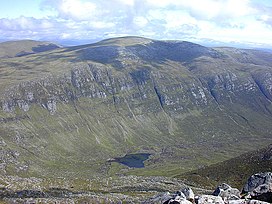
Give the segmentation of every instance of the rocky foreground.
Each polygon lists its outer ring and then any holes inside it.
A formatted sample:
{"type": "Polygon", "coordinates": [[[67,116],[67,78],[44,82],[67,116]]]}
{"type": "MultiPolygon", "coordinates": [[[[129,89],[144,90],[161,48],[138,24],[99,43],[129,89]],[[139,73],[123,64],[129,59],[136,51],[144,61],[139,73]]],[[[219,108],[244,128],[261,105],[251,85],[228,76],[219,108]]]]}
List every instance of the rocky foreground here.
{"type": "MultiPolygon", "coordinates": [[[[169,181],[159,178],[146,179],[145,182],[140,184],[136,177],[127,178],[122,185],[129,184],[133,186],[127,186],[127,191],[122,187],[120,191],[108,189],[106,193],[106,188],[114,189],[108,181],[104,192],[89,192],[87,191],[75,192],[71,190],[56,188],[48,190],[38,190],[6,191],[4,189],[0,189],[0,203],[63,203],[67,204],[82,203],[131,203],[154,204],[224,204],[261,204],[272,203],[272,172],[266,172],[264,173],[258,173],[251,176],[241,191],[224,183],[218,186],[213,193],[207,194],[208,190],[192,187],[185,186],[183,183],[170,183],[174,185],[169,189],[174,190],[174,186],[180,190],[175,193],[163,192],[152,197],[151,196],[169,184],[169,181]],[[137,193],[134,188],[136,183],[139,183],[138,189],[141,185],[141,194],[137,193]],[[153,186],[157,183],[157,191],[153,186]],[[148,184],[151,186],[152,190],[148,188],[148,184]]],[[[115,188],[120,187],[122,180],[113,181],[115,188]]]]}
{"type": "Polygon", "coordinates": [[[237,189],[230,186],[224,183],[218,186],[212,194],[213,195],[195,195],[191,188],[187,187],[184,188],[171,195],[169,192],[156,196],[143,203],[162,204],[189,204],[193,203],[202,204],[210,204],[214,203],[219,204],[259,204],[272,203],[272,172],[267,172],[265,173],[258,173],[251,176],[243,188],[241,192],[237,189]]]}

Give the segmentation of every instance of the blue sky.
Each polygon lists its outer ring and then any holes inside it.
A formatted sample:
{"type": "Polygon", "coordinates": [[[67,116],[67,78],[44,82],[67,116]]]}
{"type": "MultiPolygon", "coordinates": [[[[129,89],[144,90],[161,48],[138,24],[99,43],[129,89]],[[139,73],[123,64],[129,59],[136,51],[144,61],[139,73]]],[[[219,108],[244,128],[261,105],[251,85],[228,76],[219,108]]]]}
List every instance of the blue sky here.
{"type": "Polygon", "coordinates": [[[14,0],[10,1],[4,0],[0,0],[1,5],[0,10],[0,32],[1,40],[13,40],[24,39],[45,40],[59,42],[72,42],[76,43],[85,42],[91,42],[106,38],[131,35],[141,36],[155,39],[174,40],[186,40],[202,44],[221,45],[232,45],[252,47],[272,47],[272,0],[14,0]]]}

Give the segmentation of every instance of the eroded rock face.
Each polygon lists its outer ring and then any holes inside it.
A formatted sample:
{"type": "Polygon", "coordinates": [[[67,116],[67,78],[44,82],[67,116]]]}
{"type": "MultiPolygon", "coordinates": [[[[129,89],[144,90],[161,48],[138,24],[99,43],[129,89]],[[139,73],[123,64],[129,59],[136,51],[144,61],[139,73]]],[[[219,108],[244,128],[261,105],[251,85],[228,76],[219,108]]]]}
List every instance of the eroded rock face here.
{"type": "Polygon", "coordinates": [[[50,113],[51,114],[53,115],[56,111],[57,107],[56,103],[57,105],[56,100],[52,99],[50,100],[46,103],[46,107],[50,113]]]}
{"type": "MultiPolygon", "coordinates": [[[[2,100],[2,110],[6,112],[13,112],[16,107],[26,112],[31,108],[32,104],[39,104],[53,114],[57,111],[57,103],[65,103],[76,100],[82,97],[105,99],[110,100],[114,99],[112,103],[122,103],[123,100],[120,94],[125,94],[129,89],[136,92],[129,97],[133,100],[147,100],[154,97],[158,99],[160,106],[170,113],[176,111],[183,112],[192,107],[203,107],[208,106],[214,103],[226,103],[247,100],[247,97],[257,95],[263,96],[265,100],[271,101],[271,90],[272,84],[268,73],[266,77],[269,79],[256,81],[256,78],[250,78],[246,81],[240,78],[234,73],[230,72],[204,77],[192,79],[190,82],[180,78],[178,84],[170,82],[178,79],[171,78],[163,73],[152,71],[148,69],[142,68],[116,77],[106,66],[93,64],[86,64],[82,65],[76,65],[71,71],[70,77],[48,77],[35,82],[27,82],[14,87],[6,92],[6,96],[2,100]]],[[[244,101],[246,105],[249,101],[244,101]]]]}
{"type": "MultiPolygon", "coordinates": [[[[57,110],[57,104],[66,103],[76,100],[83,97],[105,99],[119,104],[123,102],[122,94],[127,93],[130,89],[133,93],[129,99],[140,101],[148,100],[152,98],[157,100],[162,108],[166,111],[170,113],[176,112],[181,113],[189,109],[196,107],[201,109],[212,104],[239,103],[252,106],[255,102],[252,97],[262,97],[262,103],[271,103],[272,97],[272,70],[266,70],[262,72],[247,73],[248,77],[244,77],[240,72],[226,67],[223,72],[213,60],[222,61],[222,66],[230,66],[223,61],[229,59],[224,57],[221,53],[212,49],[190,43],[182,43],[150,42],[145,45],[129,46],[129,48],[115,46],[109,47],[93,48],[83,49],[84,53],[78,52],[78,54],[86,60],[91,59],[95,61],[91,62],[72,63],[70,69],[61,75],[56,76],[52,75],[33,81],[26,81],[6,90],[5,95],[2,99],[2,109],[6,112],[13,112],[16,107],[26,112],[31,108],[32,104],[38,104],[47,109],[53,115],[57,110]],[[202,65],[190,60],[203,56],[210,57],[211,62],[205,61],[202,65]],[[169,72],[166,62],[170,59],[176,63],[169,66],[169,72]],[[167,67],[165,71],[155,68],[160,64],[167,67]],[[205,66],[208,66],[217,71],[205,72],[205,66]],[[181,72],[177,74],[171,72],[170,68],[173,67],[181,72]],[[157,65],[153,67],[144,65],[154,63],[157,65]],[[100,53],[101,50],[107,54],[100,53]]],[[[255,108],[261,108],[258,104],[255,108]]],[[[240,64],[235,64],[235,66],[240,66],[240,64]]]]}

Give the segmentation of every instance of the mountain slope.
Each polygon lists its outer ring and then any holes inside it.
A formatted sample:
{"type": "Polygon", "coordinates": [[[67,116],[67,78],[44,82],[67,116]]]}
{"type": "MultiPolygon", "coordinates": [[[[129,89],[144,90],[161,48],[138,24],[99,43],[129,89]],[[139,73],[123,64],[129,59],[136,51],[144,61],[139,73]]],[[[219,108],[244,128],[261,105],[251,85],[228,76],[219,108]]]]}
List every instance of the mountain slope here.
{"type": "Polygon", "coordinates": [[[23,56],[36,53],[48,51],[60,48],[60,46],[53,43],[37,41],[29,40],[22,40],[20,41],[12,41],[4,42],[0,43],[0,59],[6,58],[17,57],[23,56]]]}
{"type": "Polygon", "coordinates": [[[177,171],[183,172],[236,156],[244,152],[255,149],[257,145],[271,144],[272,120],[271,92],[272,80],[271,54],[258,51],[217,48],[209,48],[188,42],[172,41],[157,41],[135,37],[108,39],[94,44],[59,49],[16,58],[0,60],[0,80],[1,108],[0,114],[1,158],[2,168],[6,174],[18,174],[22,176],[44,176],[89,177],[103,174],[113,175],[117,172],[121,174],[159,175],[170,175],[177,171]],[[144,169],[130,169],[122,165],[107,162],[112,158],[124,156],[129,153],[151,153],[144,169]],[[240,60],[246,54],[249,60],[240,60]]]}
{"type": "Polygon", "coordinates": [[[272,167],[272,145],[250,152],[244,154],[226,161],[222,162],[193,171],[178,176],[176,177],[182,178],[186,180],[190,183],[194,183],[194,185],[199,185],[211,187],[216,184],[227,183],[238,188],[242,189],[244,184],[250,176],[257,172],[266,172],[271,171],[272,167]]]}

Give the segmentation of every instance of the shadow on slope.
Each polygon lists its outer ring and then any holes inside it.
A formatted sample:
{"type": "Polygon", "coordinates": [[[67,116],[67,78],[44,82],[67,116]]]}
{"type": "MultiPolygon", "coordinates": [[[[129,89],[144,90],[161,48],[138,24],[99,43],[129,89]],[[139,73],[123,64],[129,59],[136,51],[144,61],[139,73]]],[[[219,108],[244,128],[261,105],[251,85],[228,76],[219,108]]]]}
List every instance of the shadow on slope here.
{"type": "Polygon", "coordinates": [[[0,58],[7,58],[20,57],[32,54],[49,51],[59,48],[60,48],[60,46],[56,44],[48,42],[44,42],[31,40],[23,40],[19,41],[12,41],[4,42],[0,43],[0,58]]]}

